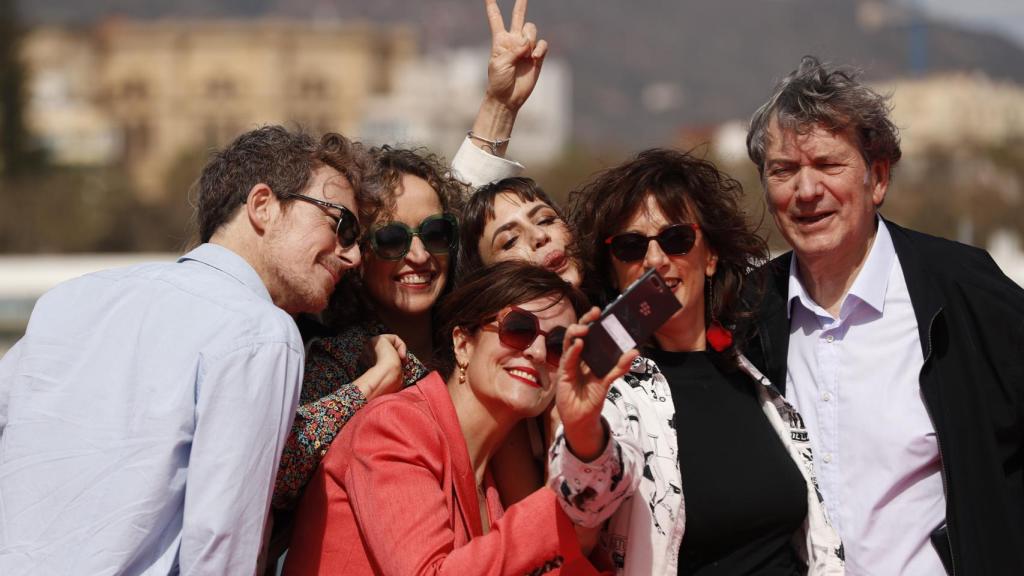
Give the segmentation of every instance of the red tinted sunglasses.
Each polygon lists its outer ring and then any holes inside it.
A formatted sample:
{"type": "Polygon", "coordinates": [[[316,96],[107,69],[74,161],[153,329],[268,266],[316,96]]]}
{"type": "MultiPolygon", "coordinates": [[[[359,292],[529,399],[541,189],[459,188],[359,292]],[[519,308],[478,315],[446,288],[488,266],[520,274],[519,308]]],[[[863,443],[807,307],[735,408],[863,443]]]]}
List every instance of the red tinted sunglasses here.
{"type": "Polygon", "coordinates": [[[501,342],[505,345],[520,351],[526,351],[539,335],[545,336],[546,362],[556,368],[560,362],[566,330],[565,326],[558,326],[548,331],[541,330],[539,320],[535,314],[517,307],[512,307],[507,313],[497,318],[497,328],[491,324],[494,320],[487,321],[480,329],[487,331],[496,331],[501,342]]]}

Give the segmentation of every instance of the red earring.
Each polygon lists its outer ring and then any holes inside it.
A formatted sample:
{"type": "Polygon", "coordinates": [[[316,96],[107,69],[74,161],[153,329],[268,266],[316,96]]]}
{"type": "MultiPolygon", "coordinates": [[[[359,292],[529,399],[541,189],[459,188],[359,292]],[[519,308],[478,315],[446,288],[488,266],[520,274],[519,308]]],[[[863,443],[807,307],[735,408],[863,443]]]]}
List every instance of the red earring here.
{"type": "Polygon", "coordinates": [[[709,276],[706,281],[707,287],[706,292],[712,317],[712,320],[706,331],[706,339],[709,345],[717,352],[721,352],[729,348],[733,343],[733,336],[732,332],[723,326],[717,319],[714,312],[713,291],[713,284],[709,276]]]}

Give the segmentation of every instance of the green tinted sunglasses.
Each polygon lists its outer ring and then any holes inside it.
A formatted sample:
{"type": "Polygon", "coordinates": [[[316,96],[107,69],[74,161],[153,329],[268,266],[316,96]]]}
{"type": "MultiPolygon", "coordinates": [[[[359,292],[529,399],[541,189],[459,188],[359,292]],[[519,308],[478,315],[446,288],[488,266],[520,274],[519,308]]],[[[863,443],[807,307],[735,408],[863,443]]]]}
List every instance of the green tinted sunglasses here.
{"type": "Polygon", "coordinates": [[[448,254],[458,247],[458,223],[455,215],[444,213],[428,216],[414,229],[401,222],[390,222],[374,226],[370,235],[370,246],[377,257],[386,260],[400,260],[408,253],[414,236],[418,236],[428,252],[435,254],[448,254]]]}

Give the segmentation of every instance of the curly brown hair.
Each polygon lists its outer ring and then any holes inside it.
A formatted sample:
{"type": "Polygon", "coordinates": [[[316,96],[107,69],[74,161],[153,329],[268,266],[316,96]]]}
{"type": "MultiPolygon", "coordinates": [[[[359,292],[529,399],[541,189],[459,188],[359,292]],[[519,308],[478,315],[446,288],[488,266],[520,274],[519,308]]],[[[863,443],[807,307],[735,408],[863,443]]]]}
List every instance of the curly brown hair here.
{"type": "Polygon", "coordinates": [[[369,157],[362,146],[337,133],[326,133],[318,140],[309,134],[300,131],[294,132],[279,125],[269,125],[243,133],[224,149],[211,155],[199,178],[196,216],[201,242],[208,242],[215,232],[226,223],[245,201],[251,189],[259,183],[266,184],[283,204],[289,204],[295,200],[288,196],[301,192],[307,185],[314,171],[325,165],[333,168],[346,177],[353,188],[360,215],[360,223],[364,226],[379,209],[375,195],[366,191],[362,185],[363,176],[369,167],[369,157]]]}
{"type": "Polygon", "coordinates": [[[708,325],[713,317],[726,326],[735,326],[750,307],[741,303],[741,294],[747,294],[743,287],[748,271],[768,260],[767,244],[753,229],[740,205],[743,193],[741,184],[718,170],[711,162],[680,151],[656,148],[643,151],[631,160],[601,172],[584,186],[569,193],[569,220],[584,262],[588,266],[584,287],[593,300],[605,304],[617,295],[609,253],[605,239],[622,231],[623,224],[639,210],[649,197],[653,197],[667,218],[677,222],[696,221],[709,246],[718,256],[717,272],[712,279],[712,297],[706,299],[705,321],[708,325]]]}
{"type": "Polygon", "coordinates": [[[371,148],[369,152],[372,158],[372,168],[365,181],[367,188],[381,200],[380,211],[366,227],[367,230],[374,224],[386,221],[392,217],[396,211],[397,197],[395,193],[399,188],[402,176],[407,174],[421,178],[426,181],[437,194],[443,211],[461,216],[465,196],[468,192],[465,185],[451,175],[446,160],[424,148],[397,148],[387,145],[371,148]]]}
{"type": "MultiPolygon", "coordinates": [[[[369,250],[368,234],[375,225],[385,223],[391,219],[397,211],[398,191],[400,187],[402,176],[407,174],[424,179],[437,194],[443,211],[461,218],[466,186],[450,175],[445,160],[425,148],[409,149],[385,145],[368,150],[373,164],[362,182],[367,194],[376,199],[376,211],[371,214],[362,228],[366,233],[361,240],[362,251],[369,250]]],[[[374,323],[378,321],[373,305],[358,274],[345,274],[338,284],[323,317],[328,326],[338,327],[356,323],[374,323]]],[[[458,251],[453,251],[449,256],[448,284],[441,296],[448,292],[457,268],[458,251]]]]}

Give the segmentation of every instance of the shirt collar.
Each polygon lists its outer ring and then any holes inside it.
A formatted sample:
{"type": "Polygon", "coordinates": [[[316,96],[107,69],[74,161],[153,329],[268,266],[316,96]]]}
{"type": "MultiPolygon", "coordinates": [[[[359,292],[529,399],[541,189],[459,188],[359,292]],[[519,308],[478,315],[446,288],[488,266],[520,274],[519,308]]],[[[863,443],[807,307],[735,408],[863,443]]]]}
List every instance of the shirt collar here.
{"type": "MultiPolygon", "coordinates": [[[[883,312],[885,297],[887,291],[889,276],[896,258],[893,242],[883,219],[876,216],[877,220],[876,235],[864,264],[843,301],[840,317],[847,313],[849,300],[851,296],[863,302],[879,312],[883,312]]],[[[791,318],[794,301],[798,302],[809,310],[819,315],[827,314],[809,295],[799,277],[797,259],[795,253],[790,264],[789,274],[787,315],[791,318]]]]}
{"type": "Polygon", "coordinates": [[[273,302],[269,292],[255,269],[242,257],[228,248],[217,244],[205,243],[179,258],[176,262],[180,263],[190,260],[204,264],[216,269],[232,277],[250,289],[258,296],[268,301],[273,302]]]}

